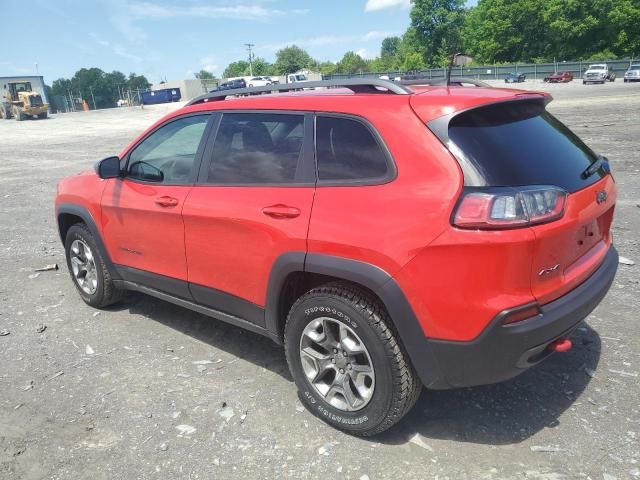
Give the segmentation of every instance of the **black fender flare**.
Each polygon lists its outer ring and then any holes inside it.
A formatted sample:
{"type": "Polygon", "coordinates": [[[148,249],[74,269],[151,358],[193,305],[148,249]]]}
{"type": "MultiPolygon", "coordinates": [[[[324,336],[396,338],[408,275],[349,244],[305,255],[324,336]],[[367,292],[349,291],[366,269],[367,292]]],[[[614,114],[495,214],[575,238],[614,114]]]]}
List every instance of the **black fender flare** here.
{"type": "Polygon", "coordinates": [[[326,275],[358,284],[372,291],[381,301],[387,310],[403,345],[424,385],[428,387],[440,381],[440,369],[414,311],[399,285],[389,273],[374,265],[364,262],[336,256],[315,253],[291,252],[280,256],[274,264],[269,280],[265,313],[266,328],[277,336],[278,332],[278,321],[283,312],[279,312],[280,296],[287,276],[294,272],[305,272],[326,275]]]}
{"type": "Polygon", "coordinates": [[[112,262],[102,239],[102,237],[95,221],[90,212],[84,207],[76,204],[62,203],[57,206],[56,211],[56,222],[58,226],[58,232],[64,246],[65,243],[65,238],[63,238],[62,232],[59,220],[61,214],[68,214],[76,216],[82,219],[85,224],[94,238],[106,266],[112,279],[117,280],[121,278],[112,262]]]}

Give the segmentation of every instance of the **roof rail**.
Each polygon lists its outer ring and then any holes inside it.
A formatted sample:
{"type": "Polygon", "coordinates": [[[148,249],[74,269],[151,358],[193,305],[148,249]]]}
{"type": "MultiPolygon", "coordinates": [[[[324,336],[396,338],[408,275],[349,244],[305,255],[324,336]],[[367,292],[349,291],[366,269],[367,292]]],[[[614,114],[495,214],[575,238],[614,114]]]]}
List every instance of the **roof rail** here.
{"type": "MultiPolygon", "coordinates": [[[[442,78],[430,79],[426,78],[424,79],[401,80],[396,82],[402,85],[418,85],[441,86],[447,85],[447,78],[442,78]]],[[[474,85],[475,87],[492,88],[489,84],[476,79],[459,77],[452,77],[449,81],[448,86],[455,86],[474,85]]]]}
{"type": "Polygon", "coordinates": [[[254,87],[238,89],[228,89],[217,91],[215,90],[203,95],[196,97],[186,104],[186,106],[213,101],[223,100],[228,97],[262,94],[268,94],[276,92],[284,92],[307,89],[324,88],[346,88],[351,90],[356,93],[391,94],[405,95],[413,93],[411,90],[393,81],[374,78],[360,79],[351,79],[316,81],[302,82],[283,84],[274,84],[261,87],[254,87]]]}

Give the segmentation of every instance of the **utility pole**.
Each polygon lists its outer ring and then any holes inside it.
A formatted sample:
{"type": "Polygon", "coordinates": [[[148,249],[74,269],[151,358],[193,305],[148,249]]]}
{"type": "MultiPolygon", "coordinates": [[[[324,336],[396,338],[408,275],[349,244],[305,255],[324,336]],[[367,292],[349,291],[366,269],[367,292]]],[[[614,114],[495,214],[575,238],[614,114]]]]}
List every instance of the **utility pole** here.
{"type": "Polygon", "coordinates": [[[249,59],[250,75],[253,76],[252,62],[253,58],[252,48],[256,45],[251,43],[247,43],[243,45],[248,48],[247,49],[249,53],[249,59]]]}
{"type": "Polygon", "coordinates": [[[96,107],[96,104],[93,92],[92,86],[90,86],[90,91],[93,103],[94,109],[94,110],[98,109],[96,107]]]}

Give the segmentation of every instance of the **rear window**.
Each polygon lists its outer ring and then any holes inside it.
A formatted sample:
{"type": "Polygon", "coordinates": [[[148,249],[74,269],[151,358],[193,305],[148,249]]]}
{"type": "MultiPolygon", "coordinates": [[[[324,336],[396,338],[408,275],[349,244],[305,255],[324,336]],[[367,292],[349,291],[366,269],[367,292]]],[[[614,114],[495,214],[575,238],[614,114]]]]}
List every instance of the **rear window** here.
{"type": "Polygon", "coordinates": [[[546,111],[542,102],[518,101],[487,106],[470,110],[454,117],[449,124],[448,134],[450,142],[449,147],[461,164],[465,178],[465,185],[478,186],[556,185],[572,192],[593,184],[606,174],[602,169],[587,179],[582,179],[582,173],[598,158],[585,144],[562,123],[546,111]]]}

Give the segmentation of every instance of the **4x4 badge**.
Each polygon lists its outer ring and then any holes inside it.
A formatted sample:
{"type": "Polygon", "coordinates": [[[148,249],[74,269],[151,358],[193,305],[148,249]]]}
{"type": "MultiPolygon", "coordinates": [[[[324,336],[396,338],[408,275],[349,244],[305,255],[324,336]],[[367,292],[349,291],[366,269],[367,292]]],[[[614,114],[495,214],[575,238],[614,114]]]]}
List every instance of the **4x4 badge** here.
{"type": "Polygon", "coordinates": [[[599,191],[597,192],[596,193],[596,200],[597,204],[602,204],[600,203],[606,202],[608,194],[604,191],[599,191]]]}

